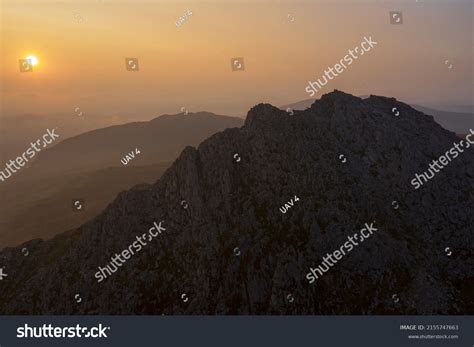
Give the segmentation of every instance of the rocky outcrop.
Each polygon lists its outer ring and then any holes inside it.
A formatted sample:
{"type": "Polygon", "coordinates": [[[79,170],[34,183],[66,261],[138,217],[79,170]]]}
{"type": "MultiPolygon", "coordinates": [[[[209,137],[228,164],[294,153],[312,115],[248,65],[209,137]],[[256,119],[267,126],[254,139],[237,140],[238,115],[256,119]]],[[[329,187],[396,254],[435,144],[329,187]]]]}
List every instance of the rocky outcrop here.
{"type": "Polygon", "coordinates": [[[472,149],[467,150],[420,189],[415,190],[410,182],[415,173],[424,171],[430,162],[446,152],[458,138],[435,123],[433,119],[392,98],[372,96],[364,100],[336,91],[324,96],[305,111],[297,111],[292,115],[265,103],[251,108],[243,128],[228,129],[212,136],[195,148],[187,147],[156,184],[138,186],[119,195],[100,216],[80,227],[45,242],[37,240],[0,252],[0,264],[8,275],[0,284],[0,313],[6,314],[374,314],[474,314],[474,300],[472,289],[474,274],[473,258],[474,156],[472,149]],[[337,249],[367,222],[375,221],[378,231],[341,260],[312,285],[305,279],[310,267],[316,267],[327,253],[337,249]],[[125,263],[110,277],[99,283],[94,276],[99,266],[104,267],[113,255],[125,249],[156,222],[163,221],[166,230],[125,263]],[[300,199],[284,214],[279,208],[296,196],[300,199]],[[22,255],[22,248],[28,248],[29,256],[22,255]],[[395,106],[399,112],[398,118],[391,112],[395,106]]]}

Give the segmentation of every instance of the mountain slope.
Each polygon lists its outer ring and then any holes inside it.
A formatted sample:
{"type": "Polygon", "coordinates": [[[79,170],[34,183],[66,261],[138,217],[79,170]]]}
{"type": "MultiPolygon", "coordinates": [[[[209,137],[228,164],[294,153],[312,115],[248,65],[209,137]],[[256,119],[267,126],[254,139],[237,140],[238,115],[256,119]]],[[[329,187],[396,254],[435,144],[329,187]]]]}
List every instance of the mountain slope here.
{"type": "Polygon", "coordinates": [[[121,191],[129,189],[137,184],[148,183],[154,183],[169,166],[167,163],[144,166],[114,167],[83,173],[70,173],[35,179],[25,180],[1,187],[0,192],[1,199],[0,228],[0,248],[16,245],[35,238],[48,239],[63,231],[78,227],[99,214],[121,191]],[[73,210],[72,199],[85,199],[85,207],[80,211],[73,210]]]}
{"type": "Polygon", "coordinates": [[[244,127],[226,130],[210,137],[196,148],[187,147],[156,184],[139,186],[121,194],[100,216],[77,229],[62,234],[47,242],[33,241],[17,248],[6,249],[0,253],[0,260],[8,276],[0,285],[0,312],[7,314],[41,313],[46,314],[429,314],[437,313],[470,314],[474,312],[472,287],[474,271],[472,252],[473,238],[474,172],[472,147],[419,190],[414,190],[409,182],[415,173],[424,171],[431,160],[446,152],[458,139],[427,116],[394,99],[374,96],[364,100],[337,91],[325,95],[310,108],[292,116],[270,105],[258,105],[249,111],[244,127]],[[327,253],[335,250],[364,225],[375,221],[377,230],[373,236],[342,259],[314,284],[309,284],[306,275],[311,267],[316,267],[327,253]],[[167,229],[122,265],[108,278],[98,283],[94,274],[108,263],[113,255],[125,249],[156,222],[161,221],[167,229]],[[296,195],[300,199],[284,214],[278,209],[296,195]],[[394,117],[390,110],[396,106],[403,116],[394,117]],[[21,254],[22,246],[31,250],[27,258],[21,254]],[[445,252],[446,246],[453,250],[450,257],[445,252]],[[74,298],[76,294],[83,299],[79,304],[74,298]],[[394,210],[393,200],[400,205],[394,210]]]}

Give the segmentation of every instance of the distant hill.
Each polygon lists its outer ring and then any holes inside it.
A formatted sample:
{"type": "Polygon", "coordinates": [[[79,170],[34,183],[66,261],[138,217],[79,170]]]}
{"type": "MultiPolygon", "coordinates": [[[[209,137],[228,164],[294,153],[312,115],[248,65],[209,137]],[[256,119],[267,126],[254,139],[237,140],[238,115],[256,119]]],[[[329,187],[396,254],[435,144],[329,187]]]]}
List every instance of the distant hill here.
{"type": "Polygon", "coordinates": [[[467,113],[453,112],[437,110],[417,105],[412,105],[412,107],[423,113],[433,116],[436,122],[437,122],[446,129],[452,131],[456,133],[468,133],[470,128],[474,129],[474,113],[467,113]]]}
{"type": "MultiPolygon", "coordinates": [[[[417,105],[410,105],[415,109],[428,115],[432,115],[437,123],[446,129],[459,134],[467,133],[470,128],[474,128],[474,113],[469,113],[453,112],[433,109],[417,105]]],[[[304,110],[310,107],[317,99],[308,99],[279,107],[284,110],[290,107],[293,110],[304,110]]],[[[369,96],[360,96],[363,100],[369,96]]]]}
{"type": "Polygon", "coordinates": [[[227,128],[240,127],[243,123],[243,119],[218,115],[206,112],[172,115],[164,115],[147,122],[135,122],[94,130],[62,141],[53,147],[40,153],[28,170],[34,171],[35,175],[49,175],[59,173],[96,170],[112,166],[122,166],[121,159],[133,150],[138,149],[141,153],[127,165],[148,165],[160,162],[166,163],[174,160],[185,146],[195,146],[210,135],[227,128]]]}
{"type": "Polygon", "coordinates": [[[71,112],[73,114],[65,115],[60,115],[56,114],[50,115],[43,115],[39,114],[35,115],[0,116],[0,165],[15,158],[26,150],[30,146],[30,142],[34,141],[45,133],[46,129],[58,128],[57,133],[61,135],[60,140],[96,129],[114,125],[123,124],[127,122],[126,117],[114,116],[95,116],[87,114],[79,117],[71,112]]]}

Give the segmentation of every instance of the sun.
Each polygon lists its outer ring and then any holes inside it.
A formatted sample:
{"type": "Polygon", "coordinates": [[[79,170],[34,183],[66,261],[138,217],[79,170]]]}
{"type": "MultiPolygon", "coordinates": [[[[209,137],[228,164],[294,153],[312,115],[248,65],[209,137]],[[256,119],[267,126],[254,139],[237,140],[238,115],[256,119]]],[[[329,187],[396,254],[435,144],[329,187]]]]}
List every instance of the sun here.
{"type": "Polygon", "coordinates": [[[36,66],[38,63],[39,62],[36,56],[30,55],[31,56],[27,56],[26,59],[32,66],[36,66]]]}

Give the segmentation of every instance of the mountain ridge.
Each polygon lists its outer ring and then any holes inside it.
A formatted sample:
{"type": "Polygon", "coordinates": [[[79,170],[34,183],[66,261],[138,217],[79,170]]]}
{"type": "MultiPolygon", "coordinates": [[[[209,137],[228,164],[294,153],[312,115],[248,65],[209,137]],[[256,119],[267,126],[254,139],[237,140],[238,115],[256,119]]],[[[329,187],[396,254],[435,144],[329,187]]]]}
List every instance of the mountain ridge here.
{"type": "MultiPolygon", "coordinates": [[[[459,134],[464,134],[470,127],[474,127],[474,113],[453,111],[440,110],[415,104],[409,105],[421,113],[434,116],[435,121],[446,129],[459,134]]],[[[308,99],[281,106],[279,107],[285,110],[289,108],[294,111],[297,110],[302,110],[310,107],[317,99],[308,99]]],[[[357,96],[362,99],[366,99],[370,97],[369,95],[357,96]]]]}

